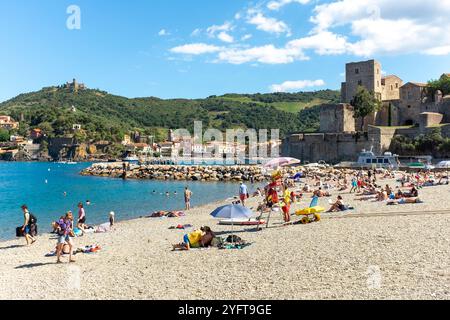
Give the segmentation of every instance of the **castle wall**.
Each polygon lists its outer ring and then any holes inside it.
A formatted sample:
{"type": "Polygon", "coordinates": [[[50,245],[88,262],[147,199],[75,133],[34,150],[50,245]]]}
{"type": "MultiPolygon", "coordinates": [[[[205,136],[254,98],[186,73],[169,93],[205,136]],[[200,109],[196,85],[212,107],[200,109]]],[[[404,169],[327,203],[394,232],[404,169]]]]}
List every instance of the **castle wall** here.
{"type": "Polygon", "coordinates": [[[346,104],[329,104],[321,107],[320,114],[320,132],[328,133],[345,132],[351,132],[355,131],[355,120],[353,116],[353,109],[350,105],[346,104]]]}
{"type": "Polygon", "coordinates": [[[420,128],[421,132],[425,132],[426,128],[438,125],[442,122],[443,116],[442,114],[438,113],[429,112],[425,112],[420,114],[419,119],[420,128]]]}
{"type": "MultiPolygon", "coordinates": [[[[316,134],[293,135],[287,138],[283,143],[283,155],[301,159],[302,161],[317,162],[321,160],[331,163],[336,163],[342,161],[355,161],[355,158],[362,149],[369,149],[372,144],[371,138],[367,135],[360,135],[356,133],[320,133],[316,134]]],[[[374,143],[375,149],[379,150],[381,147],[376,145],[380,139],[376,138],[374,143]]]]}

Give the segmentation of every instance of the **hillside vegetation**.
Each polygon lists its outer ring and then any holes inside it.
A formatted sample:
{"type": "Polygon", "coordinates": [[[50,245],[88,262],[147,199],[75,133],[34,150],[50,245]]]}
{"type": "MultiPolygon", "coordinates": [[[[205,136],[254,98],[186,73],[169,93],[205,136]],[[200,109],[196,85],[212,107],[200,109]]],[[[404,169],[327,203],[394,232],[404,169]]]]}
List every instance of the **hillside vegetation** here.
{"type": "Polygon", "coordinates": [[[121,141],[123,135],[131,130],[137,130],[149,135],[155,135],[157,140],[164,140],[167,129],[187,128],[192,131],[194,120],[202,121],[204,129],[212,127],[222,130],[230,128],[280,129],[282,136],[295,131],[315,131],[319,125],[319,117],[318,106],[322,103],[335,102],[339,100],[338,92],[329,90],[315,92],[288,94],[284,93],[268,94],[240,95],[232,94],[219,97],[214,96],[204,99],[189,100],[185,99],[173,99],[165,100],[152,97],[131,99],[114,95],[98,90],[86,89],[74,93],[63,87],[49,87],[39,91],[20,95],[0,104],[0,114],[10,115],[17,120],[21,119],[21,128],[19,133],[25,135],[30,128],[42,128],[49,137],[59,137],[71,132],[74,124],[81,124],[85,135],[78,139],[121,141]]]}

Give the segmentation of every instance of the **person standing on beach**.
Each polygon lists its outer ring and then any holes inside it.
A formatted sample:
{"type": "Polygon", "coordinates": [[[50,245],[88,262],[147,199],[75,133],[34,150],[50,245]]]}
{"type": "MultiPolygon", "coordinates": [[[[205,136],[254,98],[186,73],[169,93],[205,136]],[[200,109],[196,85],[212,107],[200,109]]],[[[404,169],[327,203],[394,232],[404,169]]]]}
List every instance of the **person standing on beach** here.
{"type": "Polygon", "coordinates": [[[32,236],[31,231],[31,226],[36,222],[34,217],[29,211],[27,205],[23,205],[21,208],[23,212],[24,216],[24,223],[21,230],[26,240],[27,244],[27,245],[34,244],[37,240],[32,236]]]}
{"type": "Polygon", "coordinates": [[[185,189],[184,195],[185,201],[185,207],[187,211],[191,209],[191,201],[192,193],[187,186],[185,189]]]}
{"type": "Polygon", "coordinates": [[[83,205],[84,204],[80,202],[78,205],[78,217],[77,228],[81,229],[85,229],[84,228],[86,221],[86,215],[85,210],[83,205]]]}
{"type": "Polygon", "coordinates": [[[58,229],[57,227],[58,232],[57,253],[57,264],[62,263],[60,258],[64,247],[67,244],[69,247],[70,252],[69,260],[71,263],[76,261],[72,258],[73,250],[73,243],[71,237],[75,236],[73,235],[73,215],[71,211],[69,211],[64,218],[58,221],[58,229]]]}
{"type": "Polygon", "coordinates": [[[248,197],[248,189],[246,185],[242,182],[239,188],[239,192],[240,200],[243,206],[245,207],[245,202],[248,197]]]}

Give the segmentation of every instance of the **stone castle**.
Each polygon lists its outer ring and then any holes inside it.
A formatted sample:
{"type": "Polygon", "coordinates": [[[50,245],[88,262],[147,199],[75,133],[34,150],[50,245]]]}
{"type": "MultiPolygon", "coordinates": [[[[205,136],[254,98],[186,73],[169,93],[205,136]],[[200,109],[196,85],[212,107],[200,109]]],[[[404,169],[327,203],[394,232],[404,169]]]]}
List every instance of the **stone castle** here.
{"type": "Polygon", "coordinates": [[[85,84],[77,82],[76,78],[75,80],[74,78],[72,82],[67,82],[64,86],[64,88],[74,93],[80,91],[78,90],[82,90],[86,89],[86,88],[85,84]]]}
{"type": "MultiPolygon", "coordinates": [[[[402,135],[413,137],[427,132],[438,126],[441,130],[443,136],[450,137],[450,96],[443,96],[442,92],[438,91],[432,96],[428,95],[427,84],[414,82],[404,82],[401,78],[395,75],[382,76],[381,64],[375,60],[359,62],[354,62],[346,64],[346,81],[341,86],[341,104],[323,105],[320,112],[320,128],[319,133],[310,134],[298,133],[288,136],[283,143],[283,154],[298,158],[306,161],[315,161],[323,160],[328,162],[349,161],[354,161],[360,151],[373,147],[375,152],[380,153],[389,150],[392,138],[396,135],[402,135]],[[363,123],[358,119],[354,118],[353,108],[350,104],[360,85],[375,93],[376,97],[383,103],[379,111],[367,117],[363,123]],[[361,127],[365,130],[360,132],[361,127]]],[[[442,77],[448,77],[450,74],[443,74],[442,77]]]]}

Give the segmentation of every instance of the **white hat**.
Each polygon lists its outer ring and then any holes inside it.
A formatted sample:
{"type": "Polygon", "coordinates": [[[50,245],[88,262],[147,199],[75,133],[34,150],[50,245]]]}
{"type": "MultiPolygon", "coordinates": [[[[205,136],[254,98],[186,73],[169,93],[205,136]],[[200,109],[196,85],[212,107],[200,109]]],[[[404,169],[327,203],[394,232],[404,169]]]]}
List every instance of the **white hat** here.
{"type": "Polygon", "coordinates": [[[115,214],[112,210],[109,214],[110,216],[114,216],[115,214]]]}

